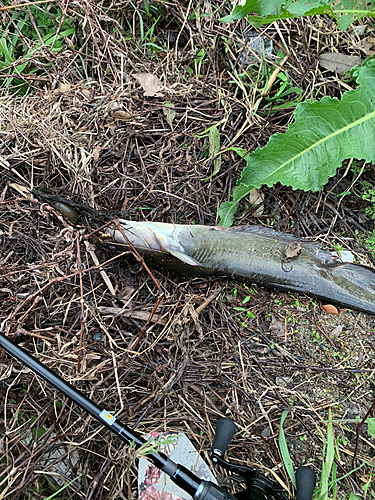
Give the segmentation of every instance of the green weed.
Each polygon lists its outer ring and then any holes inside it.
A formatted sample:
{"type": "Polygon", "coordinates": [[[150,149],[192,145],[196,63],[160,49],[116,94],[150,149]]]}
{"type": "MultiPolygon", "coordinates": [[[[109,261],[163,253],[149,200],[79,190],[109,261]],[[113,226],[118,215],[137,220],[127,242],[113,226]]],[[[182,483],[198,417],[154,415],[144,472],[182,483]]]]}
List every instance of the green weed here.
{"type": "MultiPolygon", "coordinates": [[[[161,435],[157,437],[152,437],[147,440],[143,445],[136,450],[136,454],[138,458],[143,457],[147,457],[147,456],[160,451],[160,447],[170,444],[174,444],[179,439],[175,436],[167,437],[161,435]]],[[[132,444],[131,448],[134,446],[132,444]]]]}
{"type": "Polygon", "coordinates": [[[367,182],[368,181],[364,181],[360,183],[363,190],[363,192],[361,196],[362,200],[366,201],[371,205],[365,208],[365,213],[369,215],[371,219],[375,219],[375,190],[371,183],[367,182]]]}
{"type": "Polygon", "coordinates": [[[365,237],[362,232],[361,234],[358,230],[355,230],[355,233],[359,239],[363,242],[371,253],[373,257],[374,259],[375,257],[375,230],[373,230],[369,233],[369,237],[365,237]]]}
{"type": "MultiPolygon", "coordinates": [[[[58,495],[62,492],[69,486],[75,482],[75,481],[81,477],[82,476],[76,476],[78,477],[74,479],[62,487],[54,493],[51,495],[45,498],[44,500],[51,500],[56,499],[57,495],[58,495]]],[[[62,500],[62,497],[60,497],[60,500],[62,500]]]]}
{"type": "Polygon", "coordinates": [[[344,0],[333,2],[330,0],[321,0],[318,2],[307,2],[303,0],[275,0],[272,2],[265,2],[261,0],[246,0],[244,5],[239,5],[235,7],[230,15],[222,18],[222,22],[228,22],[246,17],[249,23],[257,27],[283,19],[315,15],[328,14],[337,20],[339,29],[344,30],[355,20],[359,19],[366,16],[371,16],[375,17],[375,1],[369,1],[365,3],[360,0],[344,0]]]}
{"type": "MultiPolygon", "coordinates": [[[[361,158],[370,163],[375,162],[374,149],[368,146],[374,133],[375,121],[375,112],[373,108],[374,91],[369,82],[375,75],[375,62],[370,56],[360,68],[355,67],[350,73],[354,88],[344,93],[340,101],[326,96],[320,101],[308,100],[300,103],[302,92],[291,86],[286,73],[280,69],[281,62],[261,92],[261,96],[251,105],[251,112],[257,112],[262,100],[269,100],[267,106],[276,110],[297,104],[294,114],[295,120],[284,134],[274,134],[264,148],[259,148],[247,155],[247,163],[235,188],[232,195],[233,200],[222,203],[218,212],[221,224],[227,227],[231,226],[240,201],[255,188],[259,189],[265,185],[270,187],[277,183],[306,191],[318,191],[323,187],[341,165],[343,160],[349,158],[361,158]],[[299,94],[293,103],[280,102],[295,92],[299,94]],[[352,112],[354,101],[362,103],[353,116],[352,112]],[[352,149],[347,147],[351,144],[356,145],[352,149]],[[306,128],[306,123],[311,123],[310,127],[306,128]],[[334,114],[337,119],[332,121],[334,114]]],[[[286,17],[300,17],[306,14],[311,5],[301,0],[296,1],[267,3],[255,1],[247,1],[244,6],[237,6],[229,17],[221,20],[225,22],[246,17],[250,23],[257,25],[257,21],[270,22],[286,17]],[[249,12],[257,12],[258,16],[249,16],[249,12]]],[[[338,19],[339,28],[344,29],[342,25],[365,15],[375,15],[375,2],[368,2],[366,11],[359,10],[359,2],[349,2],[347,9],[334,11],[329,0],[320,2],[320,6],[324,5],[323,11],[319,11],[320,7],[311,11],[308,15],[327,13],[332,15],[338,19]]],[[[245,92],[244,84],[233,70],[232,75],[237,81],[239,87],[245,92]]],[[[266,67],[261,59],[259,75],[263,75],[266,67]]],[[[375,193],[368,192],[370,201],[375,197],[375,193]]]]}
{"type": "Polygon", "coordinates": [[[215,125],[210,127],[201,133],[196,136],[200,138],[208,138],[206,147],[207,155],[213,162],[213,170],[212,174],[204,179],[202,180],[207,180],[219,173],[221,166],[221,155],[219,154],[220,148],[220,135],[219,130],[217,125],[215,125]]]}
{"type": "MultiPolygon", "coordinates": [[[[63,49],[66,44],[67,38],[75,34],[75,29],[73,20],[64,16],[61,9],[52,3],[48,11],[37,5],[30,5],[29,10],[19,9],[7,15],[6,19],[7,23],[3,28],[0,38],[0,68],[3,78],[3,86],[24,95],[29,87],[26,77],[42,73],[37,67],[41,65],[49,67],[51,63],[42,55],[44,51],[55,53],[63,49]],[[35,57],[39,60],[38,66],[35,63],[35,57]]],[[[5,6],[10,3],[6,0],[5,6]]]]}
{"type": "MultiPolygon", "coordinates": [[[[345,476],[337,477],[337,464],[340,460],[338,449],[340,443],[347,445],[347,440],[340,435],[336,440],[333,429],[332,411],[329,408],[326,432],[321,438],[323,443],[322,458],[322,468],[319,482],[313,495],[313,500],[337,500],[337,486],[354,472],[362,468],[365,464],[364,462],[356,469],[349,471],[345,476]]],[[[283,428],[284,421],[289,411],[284,411],[281,416],[279,438],[279,447],[282,460],[289,477],[295,487],[295,478],[294,469],[287,444],[283,428]]],[[[362,487],[364,494],[371,493],[369,489],[374,477],[374,473],[369,473],[367,482],[362,487]]],[[[375,434],[375,418],[368,418],[367,421],[369,434],[373,437],[375,434]]],[[[360,497],[352,492],[346,500],[360,500],[360,497]]],[[[367,464],[372,467],[374,464],[367,464]]]]}
{"type": "Polygon", "coordinates": [[[282,414],[280,424],[279,439],[279,443],[280,453],[286,470],[290,479],[294,486],[296,486],[296,482],[294,469],[287,444],[283,427],[284,422],[289,412],[286,409],[282,414]]]}
{"type": "MultiPolygon", "coordinates": [[[[242,305],[234,307],[234,310],[239,313],[236,318],[243,328],[247,328],[249,319],[255,319],[255,314],[244,306],[250,301],[253,295],[257,293],[256,289],[252,289],[245,284],[242,284],[242,288],[246,291],[247,295],[242,301],[242,305]]],[[[238,296],[238,290],[236,286],[231,291],[235,300],[238,296]]]]}

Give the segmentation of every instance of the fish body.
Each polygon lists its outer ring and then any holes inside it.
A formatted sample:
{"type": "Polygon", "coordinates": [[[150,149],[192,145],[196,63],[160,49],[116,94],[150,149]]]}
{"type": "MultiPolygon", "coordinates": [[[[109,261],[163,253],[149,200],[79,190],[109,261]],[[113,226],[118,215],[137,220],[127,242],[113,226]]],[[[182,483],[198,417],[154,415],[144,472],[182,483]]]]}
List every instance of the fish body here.
{"type": "MultiPolygon", "coordinates": [[[[125,221],[120,219],[119,221],[127,237],[137,250],[147,258],[151,258],[165,268],[191,275],[209,275],[220,276],[247,282],[282,291],[304,293],[329,303],[334,303],[344,307],[375,314],[375,273],[372,268],[355,264],[344,263],[316,244],[290,235],[259,226],[246,226],[227,229],[223,228],[198,225],[180,225],[162,223],[125,221]]],[[[114,241],[128,245],[118,229],[110,228],[107,235],[114,241]]]]}

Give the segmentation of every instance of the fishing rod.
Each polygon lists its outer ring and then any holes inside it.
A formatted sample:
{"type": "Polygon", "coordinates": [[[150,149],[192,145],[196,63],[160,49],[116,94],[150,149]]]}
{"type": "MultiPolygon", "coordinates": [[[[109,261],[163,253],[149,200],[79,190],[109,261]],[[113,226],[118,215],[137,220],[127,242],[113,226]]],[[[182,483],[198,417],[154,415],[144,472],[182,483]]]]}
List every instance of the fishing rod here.
{"type": "MultiPolygon", "coordinates": [[[[235,474],[229,477],[236,482],[245,483],[246,488],[233,495],[211,481],[202,480],[187,468],[173,461],[162,452],[153,452],[147,455],[147,459],[169,476],[173,482],[190,495],[195,500],[289,500],[283,488],[277,483],[273,482],[262,473],[249,467],[233,464],[224,459],[226,448],[237,429],[233,421],[227,418],[218,419],[214,440],[211,450],[211,458],[214,463],[235,474]]],[[[0,346],[8,353],[17,359],[79,406],[101,424],[105,426],[127,444],[133,444],[138,449],[146,443],[139,434],[120,422],[111,412],[101,408],[82,393],[64,380],[30,354],[0,333],[0,346]]],[[[311,500],[316,478],[311,468],[307,467],[299,467],[296,472],[297,493],[296,500],[311,500]]]]}

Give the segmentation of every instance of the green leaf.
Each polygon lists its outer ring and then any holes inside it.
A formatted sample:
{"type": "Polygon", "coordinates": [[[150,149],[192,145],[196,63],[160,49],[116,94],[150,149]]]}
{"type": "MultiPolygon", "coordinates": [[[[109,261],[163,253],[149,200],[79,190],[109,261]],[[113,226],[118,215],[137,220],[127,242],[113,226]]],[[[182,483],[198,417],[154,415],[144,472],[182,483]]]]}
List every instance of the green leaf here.
{"type": "Polygon", "coordinates": [[[225,150],[226,151],[233,151],[237,153],[241,158],[243,158],[249,154],[248,150],[247,150],[243,148],[237,147],[230,147],[225,150]]]}
{"type": "MultiPolygon", "coordinates": [[[[78,479],[82,476],[80,475],[76,478],[72,480],[68,483],[56,491],[56,492],[49,496],[44,499],[45,500],[51,500],[55,499],[57,495],[58,495],[65,489],[72,484],[78,479]]],[[[48,478],[45,476],[44,476],[44,477],[48,478]]]]}
{"type": "Polygon", "coordinates": [[[269,0],[265,1],[253,0],[247,0],[244,6],[236,6],[233,11],[232,14],[221,19],[222,22],[229,22],[233,20],[241,19],[247,16],[251,12],[256,12],[260,16],[277,15],[280,11],[281,7],[285,0],[269,0]]]}
{"type": "Polygon", "coordinates": [[[220,225],[226,227],[230,227],[233,223],[233,219],[235,214],[237,210],[239,201],[251,192],[255,187],[250,185],[248,186],[238,184],[234,190],[233,195],[233,201],[231,202],[228,201],[221,204],[218,210],[218,215],[220,218],[220,225]]]}
{"type": "Polygon", "coordinates": [[[354,492],[351,492],[349,498],[349,500],[361,500],[361,498],[358,494],[357,496],[354,492]]]}
{"type": "Polygon", "coordinates": [[[214,126],[210,128],[208,136],[209,136],[209,151],[210,155],[213,155],[219,151],[220,147],[220,135],[217,127],[215,126],[214,126]]]}
{"type": "Polygon", "coordinates": [[[334,477],[331,479],[336,480],[336,472],[333,468],[333,466],[335,455],[335,444],[332,421],[332,414],[331,409],[329,409],[327,429],[327,435],[326,440],[324,440],[323,456],[325,455],[322,464],[322,470],[320,482],[320,493],[319,500],[328,500],[328,492],[330,484],[329,479],[332,471],[334,477]]]}
{"type": "Polygon", "coordinates": [[[218,155],[214,160],[213,164],[214,166],[214,167],[212,174],[208,177],[210,178],[216,175],[220,172],[221,166],[221,155],[218,155]]]}
{"type": "Polygon", "coordinates": [[[375,418],[369,418],[367,419],[368,429],[368,433],[369,433],[371,437],[375,437],[375,418]]]}
{"type": "Polygon", "coordinates": [[[285,435],[283,429],[283,424],[287,415],[288,415],[288,411],[284,410],[282,414],[280,423],[279,440],[279,444],[281,456],[285,467],[290,478],[294,486],[296,486],[295,474],[293,464],[291,459],[286,441],[285,435]]]}
{"type": "Polygon", "coordinates": [[[334,17],[338,20],[338,28],[342,30],[346,30],[352,22],[363,17],[368,16],[375,16],[375,1],[356,0],[354,3],[352,0],[341,0],[339,3],[333,2],[332,1],[331,5],[334,17]]]}
{"type": "Polygon", "coordinates": [[[293,0],[272,0],[268,1],[260,0],[256,1],[252,0],[247,0],[244,6],[237,6],[230,15],[221,19],[222,22],[228,22],[246,17],[249,23],[256,27],[271,23],[282,19],[314,15],[328,14],[337,19],[339,29],[344,30],[354,21],[366,16],[375,16],[375,0],[368,1],[362,0],[293,0]],[[255,13],[258,15],[250,15],[250,11],[255,13]]]}
{"type": "Polygon", "coordinates": [[[238,207],[238,203],[234,201],[227,201],[222,203],[218,209],[218,216],[220,220],[220,225],[228,228],[232,226],[235,213],[236,213],[238,207]]]}
{"type": "Polygon", "coordinates": [[[326,6],[330,4],[330,0],[316,0],[302,1],[288,0],[284,6],[285,10],[294,16],[299,17],[306,15],[306,13],[326,6]]]}
{"type": "Polygon", "coordinates": [[[371,162],[375,162],[375,57],[367,59],[358,71],[357,78],[358,88],[345,92],[341,101],[335,98],[325,97],[320,101],[314,102],[306,101],[297,105],[294,115],[295,121],[289,127],[285,134],[278,133],[272,136],[264,148],[258,148],[247,157],[247,164],[233,192],[233,201],[222,204],[219,210],[222,225],[231,224],[238,202],[255,187],[259,189],[263,185],[271,186],[278,182],[294,189],[319,191],[335,173],[345,159],[354,158],[371,162]]]}
{"type": "Polygon", "coordinates": [[[257,3],[258,5],[258,0],[253,0],[249,1],[246,1],[245,5],[243,6],[236,6],[230,15],[224,17],[219,20],[222,22],[228,23],[231,22],[231,21],[241,19],[245,17],[252,11],[256,11],[257,3]]]}
{"type": "Polygon", "coordinates": [[[175,109],[174,103],[173,103],[170,101],[166,100],[163,104],[163,113],[165,116],[168,123],[172,130],[173,119],[174,120],[176,114],[175,109]]]}
{"type": "MultiPolygon", "coordinates": [[[[214,156],[219,152],[220,148],[220,134],[217,126],[211,126],[208,133],[209,145],[209,152],[210,156],[214,156]]],[[[221,165],[221,154],[214,158],[213,163],[213,171],[211,175],[203,180],[209,179],[216,175],[220,171],[221,165]]]]}

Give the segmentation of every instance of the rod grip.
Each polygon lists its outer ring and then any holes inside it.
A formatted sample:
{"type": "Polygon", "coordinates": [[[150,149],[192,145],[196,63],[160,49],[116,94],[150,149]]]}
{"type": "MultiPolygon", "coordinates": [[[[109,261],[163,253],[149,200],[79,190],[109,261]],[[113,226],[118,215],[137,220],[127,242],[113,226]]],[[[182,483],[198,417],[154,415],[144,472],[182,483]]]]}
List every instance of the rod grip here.
{"type": "Polygon", "coordinates": [[[211,450],[213,451],[218,450],[221,454],[222,457],[224,455],[227,448],[229,442],[237,430],[236,426],[232,420],[228,418],[220,418],[216,424],[216,428],[215,435],[211,450]]]}
{"type": "Polygon", "coordinates": [[[310,467],[306,466],[302,466],[297,469],[295,476],[296,478],[296,489],[297,491],[296,500],[312,500],[313,491],[315,487],[316,479],[316,475],[314,471],[310,467]]]}

